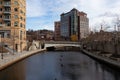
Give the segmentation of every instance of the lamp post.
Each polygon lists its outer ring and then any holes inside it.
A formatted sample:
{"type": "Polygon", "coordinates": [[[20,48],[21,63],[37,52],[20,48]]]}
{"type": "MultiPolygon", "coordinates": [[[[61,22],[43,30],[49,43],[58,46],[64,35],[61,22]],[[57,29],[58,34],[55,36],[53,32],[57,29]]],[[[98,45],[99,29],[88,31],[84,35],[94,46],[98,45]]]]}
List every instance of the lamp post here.
{"type": "Polygon", "coordinates": [[[3,42],[2,38],[3,32],[1,36],[0,34],[1,42],[1,59],[3,59],[3,42]]]}
{"type": "Polygon", "coordinates": [[[115,32],[114,35],[114,45],[115,55],[117,55],[117,47],[118,41],[117,36],[117,32],[115,32]]]}
{"type": "Polygon", "coordinates": [[[14,28],[13,37],[12,35],[13,41],[13,56],[14,54],[14,50],[15,38],[15,30],[14,28]]]}
{"type": "Polygon", "coordinates": [[[22,48],[23,42],[21,42],[21,54],[22,52],[22,48]]]}
{"type": "MultiPolygon", "coordinates": [[[[4,32],[2,32],[0,37],[1,37],[1,48],[2,46],[1,53],[1,59],[3,59],[3,50],[4,40],[2,40],[3,37],[4,39],[4,32]]],[[[5,28],[5,24],[2,25],[3,29],[5,28]]]]}
{"type": "Polygon", "coordinates": [[[18,36],[16,36],[15,31],[15,27],[13,33],[12,37],[13,43],[12,42],[13,46],[13,56],[15,53],[15,49],[17,51],[15,48],[15,42],[17,38],[18,40],[18,36]]]}

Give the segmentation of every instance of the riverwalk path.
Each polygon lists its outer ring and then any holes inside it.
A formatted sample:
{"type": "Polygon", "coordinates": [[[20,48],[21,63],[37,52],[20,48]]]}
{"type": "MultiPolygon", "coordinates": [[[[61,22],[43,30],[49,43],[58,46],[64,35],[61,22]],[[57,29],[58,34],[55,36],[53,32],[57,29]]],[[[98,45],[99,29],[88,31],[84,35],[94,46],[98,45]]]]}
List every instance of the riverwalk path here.
{"type": "Polygon", "coordinates": [[[39,52],[45,51],[45,49],[39,49],[37,50],[30,51],[26,51],[15,53],[13,54],[15,55],[6,53],[3,57],[3,60],[0,55],[0,70],[1,70],[16,62],[25,58],[31,55],[35,54],[39,52]]]}
{"type": "Polygon", "coordinates": [[[85,52],[83,53],[97,60],[102,61],[102,63],[106,63],[104,64],[111,66],[112,68],[116,68],[116,69],[120,70],[120,61],[118,61],[111,59],[107,57],[101,56],[97,54],[94,54],[86,50],[82,49],[82,52],[85,52]]]}

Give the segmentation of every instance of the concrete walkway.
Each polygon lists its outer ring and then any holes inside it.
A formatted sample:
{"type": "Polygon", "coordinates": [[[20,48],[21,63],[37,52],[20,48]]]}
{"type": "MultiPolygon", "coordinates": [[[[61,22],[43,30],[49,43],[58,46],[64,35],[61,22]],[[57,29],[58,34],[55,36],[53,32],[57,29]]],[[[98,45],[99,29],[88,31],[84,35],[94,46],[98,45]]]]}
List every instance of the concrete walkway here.
{"type": "Polygon", "coordinates": [[[101,61],[106,64],[110,66],[115,68],[120,69],[120,62],[115,60],[113,60],[109,58],[95,54],[92,53],[86,50],[82,49],[83,52],[89,56],[97,60],[101,61]]]}
{"type": "Polygon", "coordinates": [[[3,55],[3,59],[1,59],[1,53],[0,56],[0,70],[1,70],[16,62],[25,58],[31,55],[35,54],[39,52],[45,51],[45,49],[38,49],[40,50],[28,51],[24,51],[20,53],[21,52],[17,53],[14,53],[14,56],[13,54],[9,54],[7,53],[3,55]]]}

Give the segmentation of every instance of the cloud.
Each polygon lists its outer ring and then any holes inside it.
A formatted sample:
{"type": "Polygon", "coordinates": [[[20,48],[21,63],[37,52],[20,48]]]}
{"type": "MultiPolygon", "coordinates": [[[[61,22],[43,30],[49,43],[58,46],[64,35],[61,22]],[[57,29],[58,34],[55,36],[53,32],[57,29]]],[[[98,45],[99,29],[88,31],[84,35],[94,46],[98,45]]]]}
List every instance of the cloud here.
{"type": "Polygon", "coordinates": [[[46,14],[45,8],[43,6],[42,8],[41,0],[27,0],[27,17],[35,17],[42,16],[46,14]]]}
{"type": "Polygon", "coordinates": [[[64,12],[68,12],[73,8],[77,8],[78,10],[86,12],[88,15],[88,17],[90,21],[90,26],[93,27],[97,24],[100,24],[102,20],[107,21],[105,22],[110,24],[110,23],[115,16],[116,15],[120,14],[120,8],[119,10],[120,1],[118,0],[43,0],[45,1],[41,0],[27,0],[27,14],[29,24],[28,26],[29,28],[30,24],[32,25],[36,25],[36,21],[39,23],[37,26],[41,25],[41,27],[48,26],[45,28],[49,28],[53,29],[54,27],[54,21],[59,20],[60,18],[60,14],[64,12]],[[31,23],[29,22],[33,17],[34,19],[32,20],[36,20],[31,22],[33,23],[31,23]],[[39,18],[39,19],[36,18],[40,17],[39,18]],[[31,17],[32,17],[32,18],[28,18],[31,17]]]}

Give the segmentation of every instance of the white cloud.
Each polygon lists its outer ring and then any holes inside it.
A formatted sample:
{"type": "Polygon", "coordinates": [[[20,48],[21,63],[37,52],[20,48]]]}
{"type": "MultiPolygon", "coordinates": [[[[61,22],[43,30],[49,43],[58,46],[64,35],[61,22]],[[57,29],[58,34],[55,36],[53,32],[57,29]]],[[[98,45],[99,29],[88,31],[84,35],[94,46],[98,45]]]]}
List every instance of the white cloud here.
{"type": "Polygon", "coordinates": [[[42,16],[46,14],[45,8],[43,8],[41,3],[40,0],[27,0],[27,17],[37,17],[42,16]]]}
{"type": "MultiPolygon", "coordinates": [[[[50,27],[51,28],[53,29],[54,23],[49,24],[49,25],[46,23],[46,25],[44,24],[43,23],[48,22],[46,21],[51,20],[51,22],[53,22],[59,19],[61,13],[70,11],[73,8],[77,8],[78,10],[86,12],[88,15],[88,17],[90,21],[90,26],[94,27],[96,24],[100,24],[102,20],[107,21],[105,22],[110,24],[110,23],[115,16],[116,14],[120,14],[120,7],[119,9],[120,1],[118,0],[43,0],[45,1],[41,0],[27,0],[27,17],[41,17],[48,16],[47,20],[42,18],[42,20],[41,27],[42,25],[43,24],[43,26],[51,26],[53,27],[50,27]]],[[[48,27],[45,28],[50,28],[48,27]]]]}

